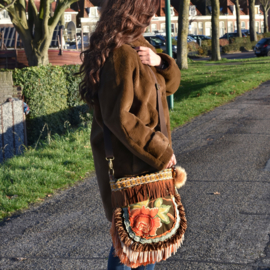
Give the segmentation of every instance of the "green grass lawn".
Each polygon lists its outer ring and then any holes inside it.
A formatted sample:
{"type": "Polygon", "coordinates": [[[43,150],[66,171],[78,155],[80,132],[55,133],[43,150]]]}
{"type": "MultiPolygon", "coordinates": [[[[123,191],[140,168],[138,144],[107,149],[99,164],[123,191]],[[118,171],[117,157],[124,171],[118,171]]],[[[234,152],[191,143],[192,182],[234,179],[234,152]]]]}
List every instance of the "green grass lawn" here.
{"type": "Polygon", "coordinates": [[[233,99],[237,96],[260,85],[264,81],[270,80],[270,57],[263,57],[261,58],[257,58],[241,60],[227,60],[225,59],[219,62],[203,61],[192,61],[189,65],[189,69],[181,72],[182,78],[180,88],[174,96],[175,104],[174,109],[171,113],[171,128],[173,129],[189,121],[196,116],[213,109],[233,99]]]}
{"type": "Polygon", "coordinates": [[[41,201],[47,196],[51,196],[57,189],[69,187],[76,182],[85,178],[88,174],[94,170],[94,167],[89,138],[91,128],[80,128],[76,130],[68,130],[64,136],[54,135],[49,142],[40,142],[36,149],[31,147],[25,150],[24,154],[8,160],[0,166],[0,219],[8,215],[17,210],[22,209],[27,207],[29,203],[41,201]]]}
{"type": "MultiPolygon", "coordinates": [[[[5,217],[17,210],[27,208],[30,203],[41,201],[47,196],[51,196],[56,190],[68,187],[78,181],[83,179],[94,170],[94,166],[89,139],[90,133],[90,127],[85,127],[74,130],[68,130],[64,136],[55,135],[46,142],[38,143],[38,148],[30,147],[26,149],[24,154],[13,158],[0,165],[0,219],[5,217]]],[[[174,110],[170,112],[172,129],[182,125],[197,116],[229,101],[241,94],[258,86],[265,81],[270,80],[270,58],[265,57],[245,60],[224,60],[220,62],[213,62],[207,61],[199,62],[191,61],[188,70],[182,70],[181,86],[175,96],[175,105],[174,110]]]]}

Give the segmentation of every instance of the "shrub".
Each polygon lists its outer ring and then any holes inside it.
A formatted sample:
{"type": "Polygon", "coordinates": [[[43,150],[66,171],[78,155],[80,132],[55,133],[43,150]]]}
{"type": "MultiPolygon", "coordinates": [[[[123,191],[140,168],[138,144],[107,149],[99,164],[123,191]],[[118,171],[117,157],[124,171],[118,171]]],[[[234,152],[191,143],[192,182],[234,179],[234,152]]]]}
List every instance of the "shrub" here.
{"type": "Polygon", "coordinates": [[[263,34],[264,39],[265,38],[269,38],[270,36],[270,32],[267,32],[263,34]]]}
{"type": "MultiPolygon", "coordinates": [[[[78,90],[79,78],[72,75],[78,70],[78,66],[57,66],[47,65],[49,66],[29,67],[21,69],[15,69],[13,72],[13,80],[15,85],[23,86],[23,95],[30,108],[30,112],[27,116],[27,129],[28,143],[33,144],[38,138],[46,122],[50,133],[64,133],[64,124],[67,120],[73,125],[79,124],[80,120],[80,114],[85,111],[85,107],[78,97],[78,90]]],[[[42,138],[44,138],[47,132],[43,133],[42,138]]]]}
{"type": "Polygon", "coordinates": [[[197,42],[189,42],[188,45],[188,51],[197,52],[200,46],[199,46],[197,42]]]}
{"type": "Polygon", "coordinates": [[[219,39],[220,46],[224,46],[229,45],[229,40],[225,39],[219,39]]]}
{"type": "Polygon", "coordinates": [[[199,55],[208,55],[210,50],[211,50],[211,47],[207,46],[208,45],[203,44],[199,49],[198,51],[199,55]]]}

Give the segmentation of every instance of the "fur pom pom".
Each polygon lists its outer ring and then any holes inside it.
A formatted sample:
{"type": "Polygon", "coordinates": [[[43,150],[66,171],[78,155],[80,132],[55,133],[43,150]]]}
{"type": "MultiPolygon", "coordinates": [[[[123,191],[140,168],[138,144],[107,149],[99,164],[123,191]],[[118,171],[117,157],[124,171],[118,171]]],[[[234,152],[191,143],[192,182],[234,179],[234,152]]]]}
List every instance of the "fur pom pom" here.
{"type": "Polygon", "coordinates": [[[187,174],[184,168],[180,167],[181,166],[176,166],[174,169],[174,175],[175,185],[177,189],[178,189],[185,185],[187,178],[187,174]]]}

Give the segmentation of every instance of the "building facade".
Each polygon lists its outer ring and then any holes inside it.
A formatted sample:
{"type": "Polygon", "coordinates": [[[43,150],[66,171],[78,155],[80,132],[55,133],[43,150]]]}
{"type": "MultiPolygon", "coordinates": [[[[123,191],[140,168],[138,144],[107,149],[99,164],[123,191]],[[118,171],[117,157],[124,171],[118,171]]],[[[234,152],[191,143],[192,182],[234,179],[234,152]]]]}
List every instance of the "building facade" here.
{"type": "MultiPolygon", "coordinates": [[[[69,22],[73,22],[75,25],[76,27],[77,21],[77,16],[78,12],[70,8],[68,8],[67,10],[66,8],[64,15],[65,25],[66,27],[69,22]]],[[[13,27],[13,25],[7,11],[6,10],[2,10],[1,12],[0,10],[0,28],[7,27],[13,27]]],[[[52,13],[53,14],[56,8],[57,3],[55,1],[51,3],[51,7],[52,13]]],[[[40,1],[36,1],[34,2],[37,8],[38,11],[40,7],[40,1]]],[[[28,18],[28,0],[26,3],[26,15],[28,18]]]]}

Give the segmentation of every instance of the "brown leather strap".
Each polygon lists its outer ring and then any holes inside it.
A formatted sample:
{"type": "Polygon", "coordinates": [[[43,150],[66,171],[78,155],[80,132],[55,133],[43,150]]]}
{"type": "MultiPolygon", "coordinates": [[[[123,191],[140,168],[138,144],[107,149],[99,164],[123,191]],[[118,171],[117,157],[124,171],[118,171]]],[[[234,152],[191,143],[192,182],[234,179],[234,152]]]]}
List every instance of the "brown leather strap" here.
{"type": "Polygon", "coordinates": [[[105,150],[106,158],[109,159],[113,159],[114,157],[112,145],[111,132],[105,124],[103,124],[104,141],[105,150]]]}
{"type": "Polygon", "coordinates": [[[166,125],[165,120],[164,112],[162,104],[160,89],[160,85],[158,83],[156,76],[150,66],[149,68],[150,70],[153,75],[153,76],[155,80],[155,85],[157,93],[157,105],[159,116],[160,131],[168,138],[168,133],[166,125]]]}
{"type": "MultiPolygon", "coordinates": [[[[156,76],[151,68],[149,67],[150,70],[153,75],[155,81],[155,85],[157,94],[157,109],[159,114],[159,118],[160,130],[168,139],[168,133],[166,125],[165,120],[164,112],[162,104],[160,90],[160,86],[158,83],[156,76]]],[[[111,132],[108,127],[104,124],[103,127],[104,138],[104,142],[106,157],[108,159],[114,159],[112,144],[111,137],[111,132]]]]}

